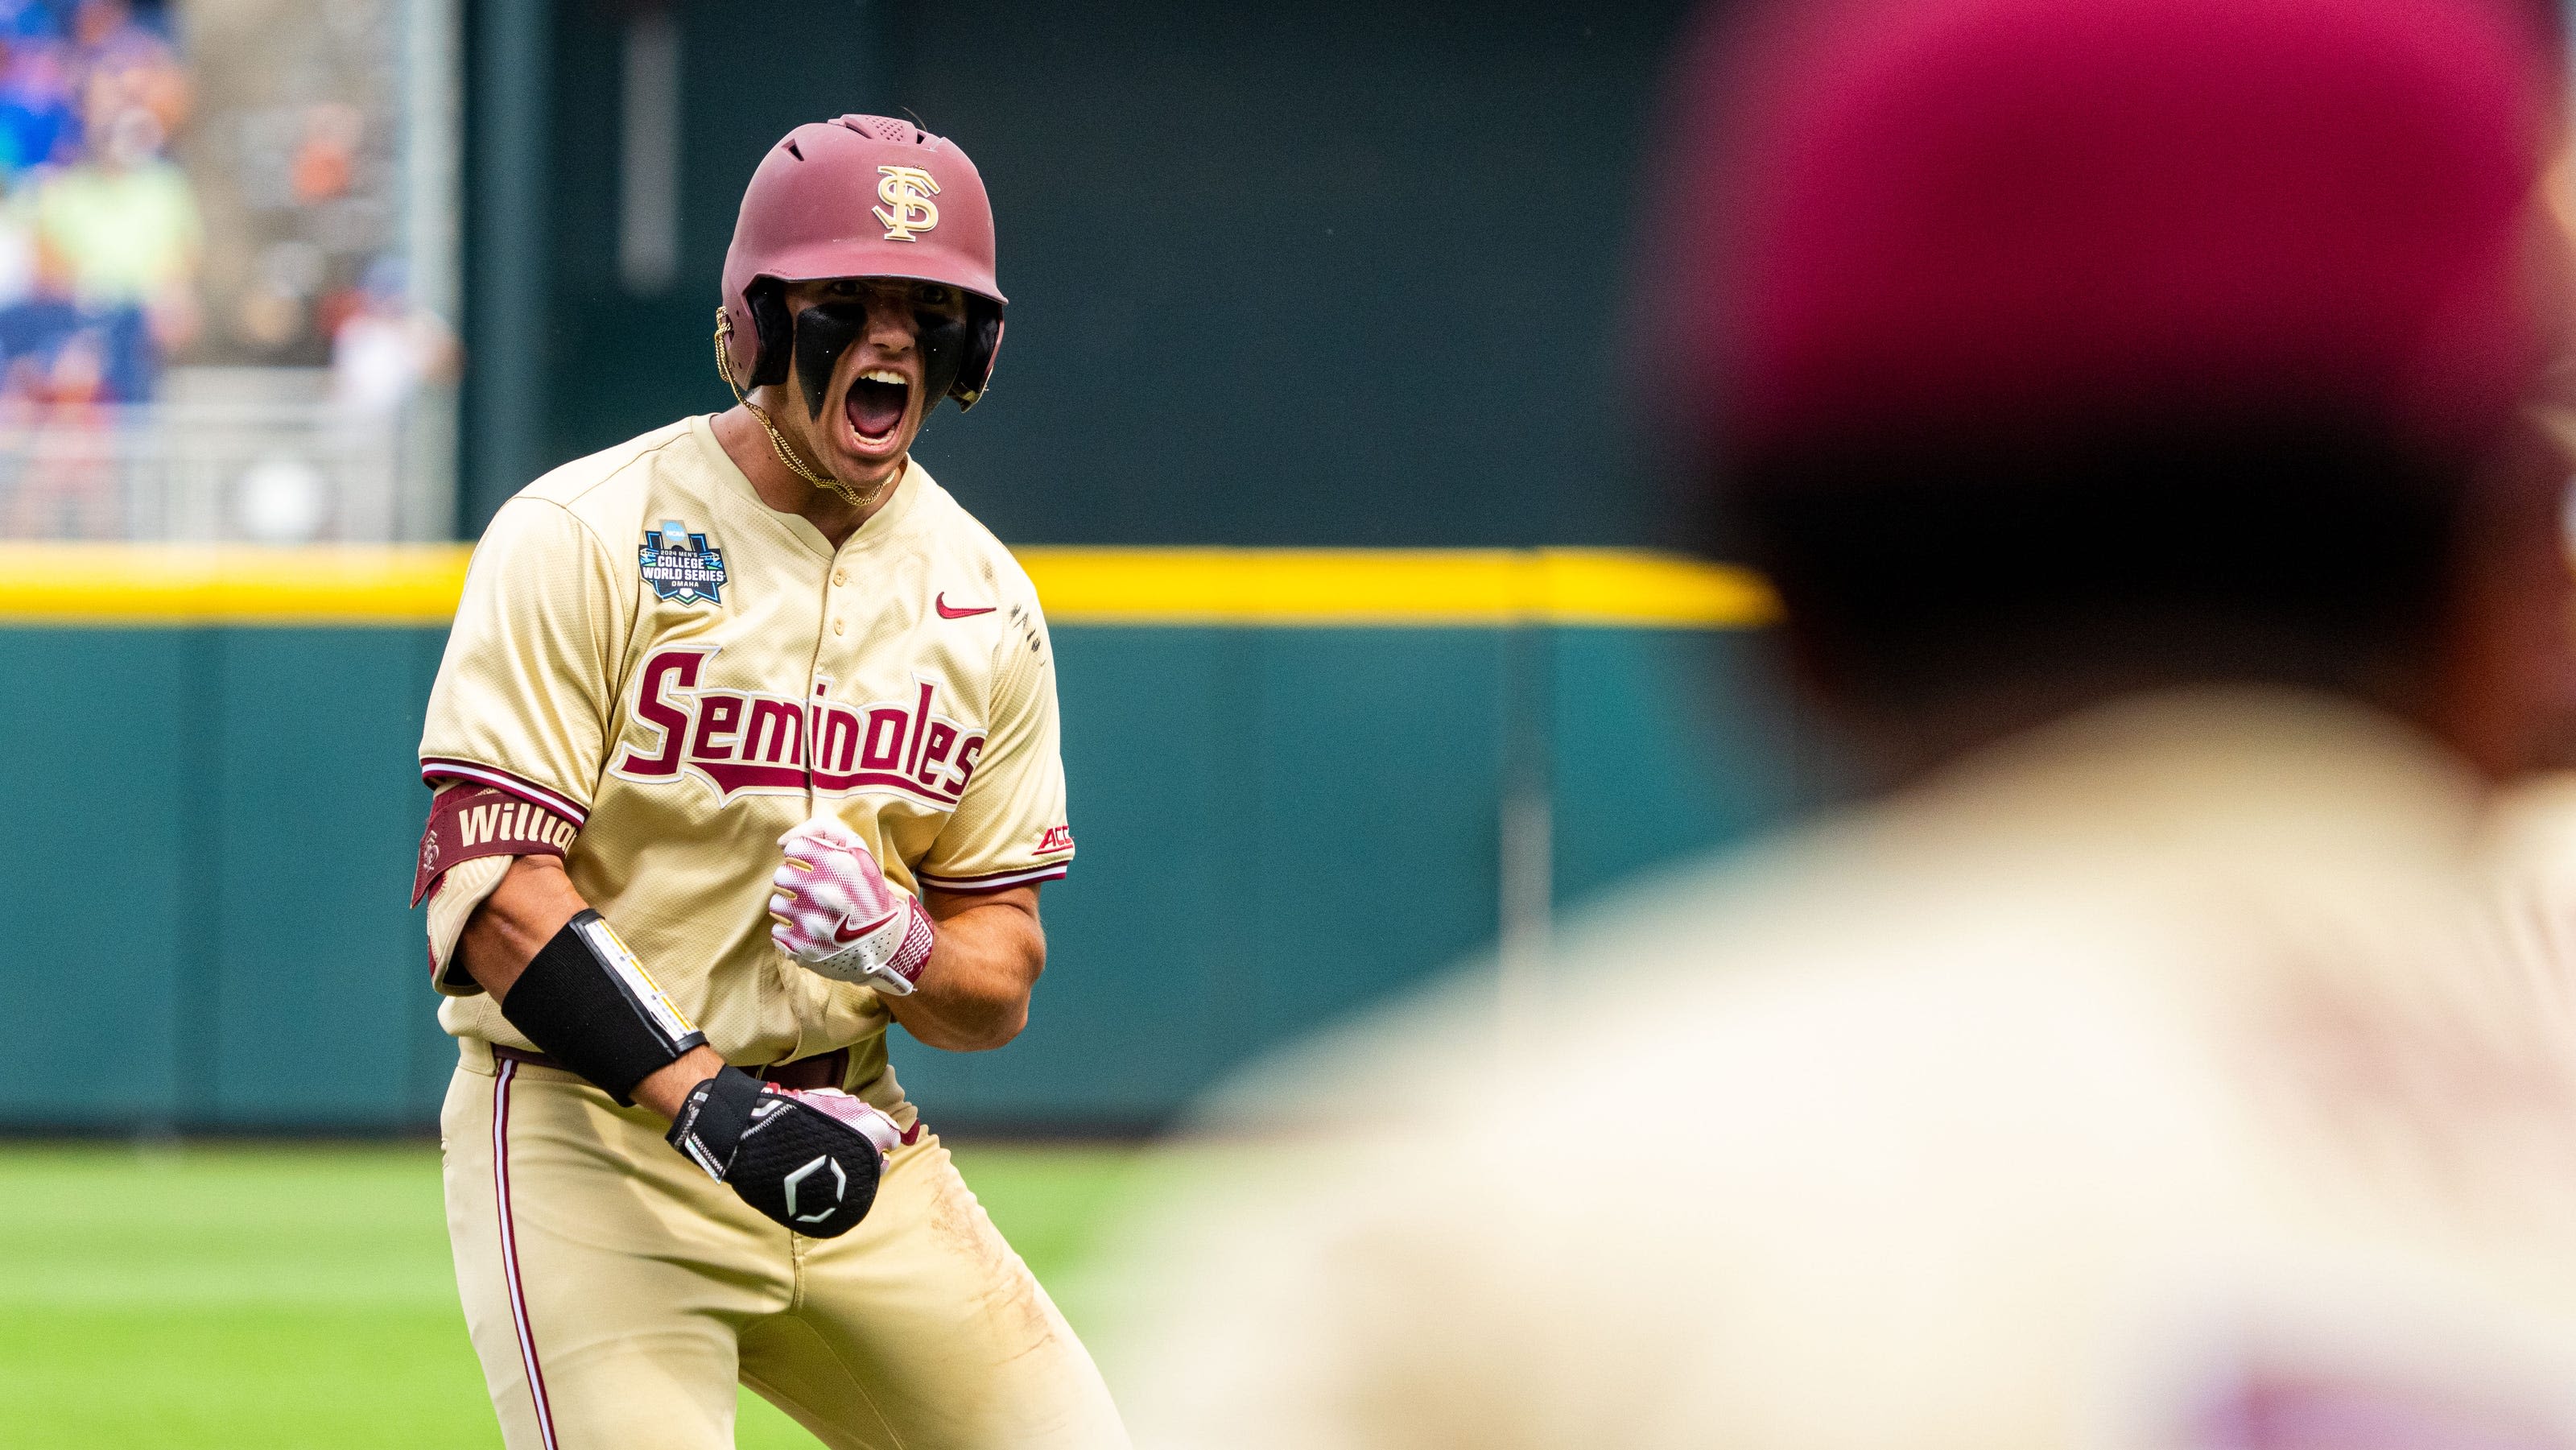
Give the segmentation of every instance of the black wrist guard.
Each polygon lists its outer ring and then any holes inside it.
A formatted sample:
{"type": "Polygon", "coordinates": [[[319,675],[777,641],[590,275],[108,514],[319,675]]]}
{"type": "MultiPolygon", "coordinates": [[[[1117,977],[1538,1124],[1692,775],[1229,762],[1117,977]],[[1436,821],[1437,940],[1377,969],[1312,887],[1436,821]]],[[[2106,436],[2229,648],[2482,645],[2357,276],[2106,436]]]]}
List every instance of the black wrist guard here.
{"type": "Polygon", "coordinates": [[[872,1205],[885,1160],[878,1144],[856,1128],[785,1094],[765,1092],[761,1080],[730,1065],[692,1091],[673,1123],[667,1139],[760,1213],[796,1233],[819,1238],[835,1237],[858,1225],[872,1205]]]}
{"type": "Polygon", "coordinates": [[[622,1106],[632,1106],[631,1091],[638,1082],[706,1041],[644,971],[639,961],[595,910],[584,909],[541,948],[509,989],[500,1004],[503,1016],[542,1051],[612,1095],[622,1106]]]}

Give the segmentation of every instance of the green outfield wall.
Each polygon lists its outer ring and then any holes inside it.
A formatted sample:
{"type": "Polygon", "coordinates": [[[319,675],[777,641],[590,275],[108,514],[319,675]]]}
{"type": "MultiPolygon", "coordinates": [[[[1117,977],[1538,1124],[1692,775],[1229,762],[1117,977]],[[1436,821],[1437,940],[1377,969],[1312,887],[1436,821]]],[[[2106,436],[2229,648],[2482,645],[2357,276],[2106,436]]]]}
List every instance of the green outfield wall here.
{"type": "MultiPolygon", "coordinates": [[[[1556,900],[1569,905],[1645,868],[1740,837],[1790,794],[1793,730],[1743,668],[1756,635],[1722,612],[1667,610],[1460,600],[1491,556],[1416,556],[1446,593],[1333,613],[1350,590],[1168,604],[1160,623],[1131,586],[1138,572],[1095,557],[1032,573],[1077,601],[1055,630],[1078,865],[1043,898],[1052,951],[1029,1031],[1003,1052],[959,1057],[900,1042],[897,1068],[932,1117],[993,1127],[1091,1132],[1149,1125],[1246,1057],[1490,947],[1498,927],[1505,795],[1544,790],[1556,900]]],[[[419,721],[445,634],[436,624],[365,617],[345,600],[269,618],[162,603],[131,617],[0,620],[11,824],[0,850],[0,1130],[391,1130],[428,1126],[454,1056],[433,1021],[418,917],[404,906],[426,795],[413,768],[419,721]]]]}

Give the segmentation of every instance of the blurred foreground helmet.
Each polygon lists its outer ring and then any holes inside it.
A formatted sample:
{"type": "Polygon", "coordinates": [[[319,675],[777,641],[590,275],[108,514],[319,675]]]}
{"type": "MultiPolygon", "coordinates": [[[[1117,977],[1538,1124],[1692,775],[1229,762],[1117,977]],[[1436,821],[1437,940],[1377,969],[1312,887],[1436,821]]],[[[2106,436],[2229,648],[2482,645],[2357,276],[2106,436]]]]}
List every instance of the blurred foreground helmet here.
{"type": "Polygon", "coordinates": [[[1758,459],[1858,437],[2059,436],[2111,419],[2228,425],[2285,414],[2388,431],[2447,454],[2477,445],[2510,419],[2553,343],[2556,307],[2534,245],[2551,105],[2539,37],[2493,0],[1836,0],[1764,12],[1703,48],[1683,80],[1684,142],[1670,197],[1661,313],[1680,334],[1664,339],[1697,442],[1758,459]]]}
{"type": "Polygon", "coordinates": [[[849,115],[797,127],[767,153],[746,189],[722,275],[729,367],[744,388],[787,381],[790,371],[792,322],[783,301],[785,283],[853,277],[906,278],[945,284],[968,294],[968,312],[961,339],[923,338],[930,406],[945,394],[969,408],[987,387],[1002,335],[1005,298],[997,288],[994,217],[979,172],[959,147],[908,122],[879,116],[849,115]]]}

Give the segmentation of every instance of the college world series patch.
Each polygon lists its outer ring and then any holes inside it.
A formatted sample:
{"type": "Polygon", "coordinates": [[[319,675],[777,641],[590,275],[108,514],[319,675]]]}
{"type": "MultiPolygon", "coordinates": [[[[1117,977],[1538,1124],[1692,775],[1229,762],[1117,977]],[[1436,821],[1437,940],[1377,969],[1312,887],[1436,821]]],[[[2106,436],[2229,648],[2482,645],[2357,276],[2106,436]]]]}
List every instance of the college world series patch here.
{"type": "Polygon", "coordinates": [[[721,603],[720,591],[727,578],[721,551],[707,546],[705,534],[688,532],[681,521],[665,521],[658,531],[647,530],[638,554],[641,578],[661,600],[692,604],[700,602],[721,603]]]}

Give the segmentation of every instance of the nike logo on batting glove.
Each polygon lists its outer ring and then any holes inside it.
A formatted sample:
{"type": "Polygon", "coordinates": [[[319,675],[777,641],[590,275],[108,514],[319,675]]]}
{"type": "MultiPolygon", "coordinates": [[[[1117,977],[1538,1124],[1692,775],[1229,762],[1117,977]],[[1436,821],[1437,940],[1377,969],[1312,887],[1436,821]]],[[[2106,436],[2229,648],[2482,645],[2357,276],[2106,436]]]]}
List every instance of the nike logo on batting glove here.
{"type": "Polygon", "coordinates": [[[774,878],[769,910],[774,922],[772,937],[780,950],[808,969],[829,978],[871,986],[889,995],[910,995],[935,948],[935,925],[918,901],[888,883],[867,845],[836,819],[817,816],[780,837],[785,856],[774,878]]]}
{"type": "Polygon", "coordinates": [[[887,925],[890,918],[862,925],[852,925],[852,919],[846,918],[832,926],[832,936],[836,943],[845,945],[859,940],[866,935],[887,925]]]}

